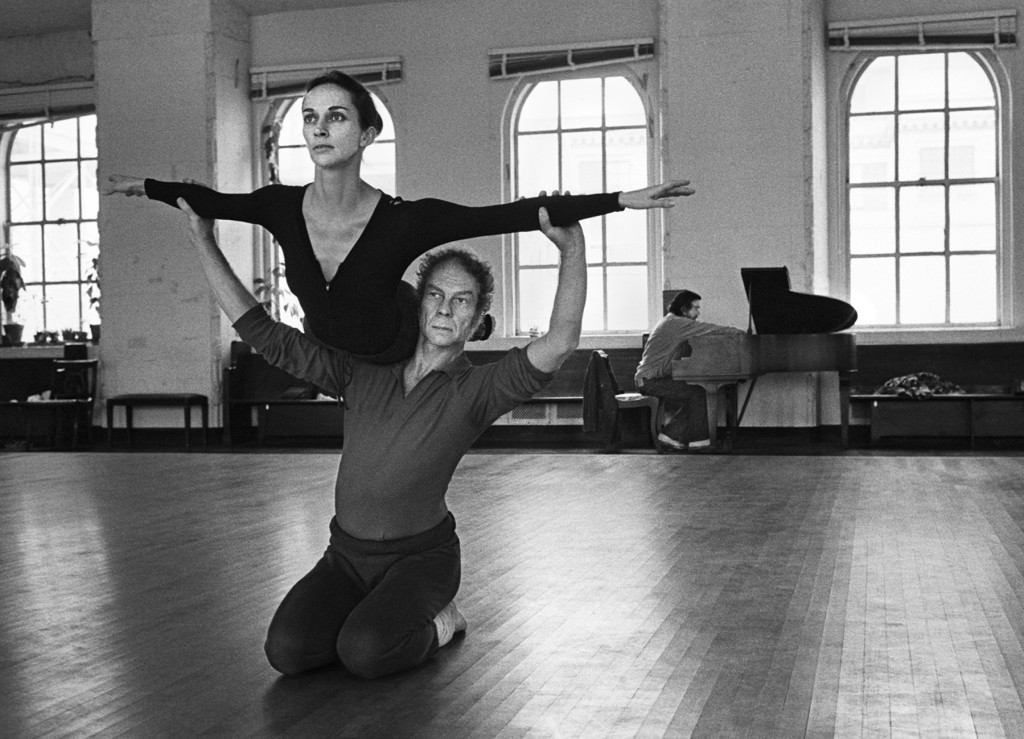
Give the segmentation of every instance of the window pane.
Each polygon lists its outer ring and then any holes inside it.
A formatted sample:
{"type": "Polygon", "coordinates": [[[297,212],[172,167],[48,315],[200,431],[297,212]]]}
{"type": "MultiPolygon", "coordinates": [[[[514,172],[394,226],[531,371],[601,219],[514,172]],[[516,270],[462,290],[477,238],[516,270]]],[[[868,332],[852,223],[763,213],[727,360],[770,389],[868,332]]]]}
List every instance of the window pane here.
{"type": "Polygon", "coordinates": [[[890,56],[877,58],[868,65],[858,80],[851,97],[850,113],[859,113],[893,111],[895,102],[895,57],[890,56]]]}
{"type": "Polygon", "coordinates": [[[859,258],[851,260],[850,268],[851,274],[851,303],[858,312],[858,323],[862,325],[873,325],[892,324],[896,321],[895,307],[896,301],[895,258],[859,258]]]}
{"type": "Polygon", "coordinates": [[[899,249],[901,253],[924,252],[943,252],[945,248],[945,225],[946,221],[945,188],[941,186],[923,186],[903,187],[900,191],[900,236],[899,249]]]}
{"type": "Polygon", "coordinates": [[[96,141],[96,127],[97,117],[93,115],[84,116],[79,119],[80,152],[80,156],[84,158],[96,158],[98,155],[96,141]]]}
{"type": "Polygon", "coordinates": [[[12,162],[29,161],[36,161],[41,159],[41,126],[34,126],[20,129],[14,137],[10,158],[12,162]]]}
{"type": "Polygon", "coordinates": [[[949,65],[949,104],[950,108],[963,107],[994,106],[995,102],[994,92],[992,84],[984,70],[978,62],[967,53],[963,52],[949,53],[948,61],[949,65]]]}
{"type": "Polygon", "coordinates": [[[76,223],[68,224],[51,224],[44,226],[45,260],[45,268],[44,277],[47,282],[60,281],[77,281],[79,269],[78,262],[78,228],[76,223]]]}
{"type": "Polygon", "coordinates": [[[549,192],[554,189],[562,189],[559,179],[558,134],[534,134],[517,137],[518,160],[517,164],[518,196],[532,197],[543,190],[549,192]]]}
{"type": "Polygon", "coordinates": [[[48,329],[58,331],[66,329],[80,330],[81,324],[81,299],[78,285],[48,285],[45,292],[46,296],[46,320],[48,329]]]}
{"type": "Polygon", "coordinates": [[[27,282],[39,282],[42,278],[42,226],[32,225],[34,226],[10,226],[10,238],[14,253],[26,262],[22,270],[23,279],[27,282]]]}
{"type": "Polygon", "coordinates": [[[907,324],[932,324],[946,322],[946,283],[945,260],[943,256],[907,257],[900,261],[900,322],[907,324]]]}
{"type": "Polygon", "coordinates": [[[557,269],[531,269],[519,271],[519,309],[520,318],[519,333],[526,334],[534,330],[543,333],[547,332],[557,281],[557,269]]]}
{"type": "Polygon", "coordinates": [[[996,220],[995,183],[980,183],[976,184],[950,186],[950,251],[977,250],[996,250],[996,220]]]}
{"type": "Polygon", "coordinates": [[[899,56],[899,92],[898,105],[901,110],[942,109],[945,105],[945,53],[923,54],[903,55],[899,56]]]}
{"type": "Polygon", "coordinates": [[[615,213],[606,218],[607,238],[607,258],[609,262],[647,262],[647,237],[648,215],[646,210],[627,210],[622,212],[615,213]]]}
{"type": "Polygon", "coordinates": [[[305,141],[303,135],[302,107],[301,99],[296,99],[289,106],[285,114],[281,119],[278,141],[278,146],[300,146],[305,147],[305,141]]]}
{"type": "Polygon", "coordinates": [[[851,118],[849,122],[849,182],[854,183],[883,182],[893,181],[895,174],[895,124],[893,115],[872,115],[851,118]]]}
{"type": "Polygon", "coordinates": [[[525,132],[545,130],[549,131],[557,128],[558,100],[558,83],[554,81],[546,81],[538,84],[530,92],[524,102],[520,113],[517,130],[525,132]]]}
{"type": "Polygon", "coordinates": [[[80,161],[81,204],[82,210],[81,218],[96,219],[98,215],[97,160],[80,161]]]}
{"type": "Polygon", "coordinates": [[[587,268],[588,289],[582,323],[582,331],[595,332],[604,330],[605,296],[605,289],[602,266],[587,268]]]}
{"type": "Polygon", "coordinates": [[[910,181],[921,179],[942,179],[944,175],[945,143],[944,114],[940,113],[899,115],[899,180],[910,181]]]}
{"type": "Polygon", "coordinates": [[[604,192],[603,178],[601,132],[582,132],[562,134],[562,188],[575,194],[604,192]]]}
{"type": "Polygon", "coordinates": [[[611,77],[605,79],[605,117],[607,126],[641,126],[646,127],[646,115],[642,101],[638,94],[629,81],[622,77],[611,77]]]}
{"type": "Polygon", "coordinates": [[[895,252],[896,245],[895,194],[895,187],[874,187],[872,188],[851,188],[850,193],[850,253],[855,254],[882,254],[895,252]]]}
{"type": "Polygon", "coordinates": [[[560,82],[561,102],[561,127],[567,129],[590,127],[600,127],[602,123],[602,115],[601,78],[593,79],[571,80],[560,82]]]}
{"type": "Polygon", "coordinates": [[[314,168],[305,148],[295,148],[279,149],[278,154],[279,177],[282,184],[293,185],[302,185],[312,181],[314,168]]]}
{"type": "Polygon", "coordinates": [[[72,162],[59,162],[61,163],[45,164],[46,191],[45,196],[45,209],[46,219],[50,221],[62,219],[78,219],[79,213],[78,165],[72,162]]]}
{"type": "MultiPolygon", "coordinates": [[[[604,232],[603,223],[609,219],[603,216],[599,218],[592,218],[584,219],[581,224],[586,244],[586,256],[588,264],[601,264],[604,260],[604,232]]],[[[613,217],[620,214],[616,213],[613,217]]]]}
{"type": "Polygon", "coordinates": [[[73,159],[78,157],[77,130],[77,119],[68,119],[43,126],[44,158],[48,160],[61,159],[73,159]]]}
{"type": "Polygon", "coordinates": [[[376,142],[364,150],[363,165],[361,170],[362,178],[369,184],[389,194],[395,194],[395,174],[396,170],[395,153],[395,142],[376,142]]]}
{"type": "Polygon", "coordinates": [[[993,110],[979,111],[950,112],[949,150],[949,160],[950,178],[971,178],[996,177],[996,155],[995,114],[993,110]]]}
{"type": "Polygon", "coordinates": [[[646,187],[648,182],[647,151],[647,133],[645,128],[607,131],[606,138],[607,171],[604,191],[609,192],[634,190],[646,187]]]}
{"type": "Polygon", "coordinates": [[[99,257],[98,236],[94,223],[92,224],[82,224],[79,231],[80,247],[81,258],[80,265],[80,279],[85,280],[89,280],[93,266],[93,259],[99,257]]]}
{"type": "Polygon", "coordinates": [[[647,266],[636,266],[634,267],[609,267],[607,271],[608,291],[608,330],[638,330],[647,328],[647,266]]]}
{"type": "Polygon", "coordinates": [[[993,255],[953,255],[950,260],[950,320],[955,323],[991,323],[997,321],[997,296],[996,259],[993,255]]]}
{"type": "Polygon", "coordinates": [[[43,217],[42,196],[42,165],[36,164],[25,164],[21,165],[11,165],[9,169],[10,177],[10,186],[11,222],[41,221],[43,217]]]}
{"type": "Polygon", "coordinates": [[[540,231],[531,231],[518,234],[519,256],[519,265],[558,265],[558,250],[540,231]]]}
{"type": "Polygon", "coordinates": [[[28,284],[18,303],[17,312],[25,326],[23,340],[28,340],[36,330],[44,330],[43,309],[43,289],[41,285],[34,285],[28,284]]]}

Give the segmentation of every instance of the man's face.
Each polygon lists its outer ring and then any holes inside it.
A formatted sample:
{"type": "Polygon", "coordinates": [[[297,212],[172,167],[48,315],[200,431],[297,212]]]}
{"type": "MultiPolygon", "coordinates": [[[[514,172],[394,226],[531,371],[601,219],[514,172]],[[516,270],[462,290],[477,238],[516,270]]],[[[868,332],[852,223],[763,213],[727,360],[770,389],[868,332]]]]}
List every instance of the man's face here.
{"type": "Polygon", "coordinates": [[[434,268],[426,281],[420,308],[420,331],[427,341],[437,346],[445,347],[467,342],[478,321],[477,307],[479,298],[477,281],[457,261],[445,261],[434,268]]]}
{"type": "Polygon", "coordinates": [[[699,317],[701,308],[700,304],[700,300],[694,300],[691,304],[689,308],[683,314],[684,316],[695,320],[699,317]]]}

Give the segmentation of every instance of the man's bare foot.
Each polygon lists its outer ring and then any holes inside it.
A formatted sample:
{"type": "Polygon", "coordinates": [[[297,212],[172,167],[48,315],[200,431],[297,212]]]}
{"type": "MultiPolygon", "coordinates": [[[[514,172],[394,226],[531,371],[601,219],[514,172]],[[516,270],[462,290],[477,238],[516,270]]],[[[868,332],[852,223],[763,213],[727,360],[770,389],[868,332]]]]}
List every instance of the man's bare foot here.
{"type": "Polygon", "coordinates": [[[455,633],[461,632],[467,630],[468,624],[465,618],[458,609],[453,599],[433,620],[437,629],[438,639],[438,646],[442,647],[450,642],[455,633]]]}

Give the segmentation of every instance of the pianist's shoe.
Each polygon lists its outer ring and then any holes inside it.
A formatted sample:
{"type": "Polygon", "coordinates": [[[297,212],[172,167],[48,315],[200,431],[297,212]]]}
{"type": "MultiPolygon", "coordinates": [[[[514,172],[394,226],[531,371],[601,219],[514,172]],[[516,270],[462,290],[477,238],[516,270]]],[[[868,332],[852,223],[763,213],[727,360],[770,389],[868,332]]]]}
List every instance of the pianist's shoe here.
{"type": "Polygon", "coordinates": [[[657,439],[663,444],[673,449],[679,450],[683,450],[687,449],[687,444],[679,441],[663,433],[659,433],[657,439]]]}

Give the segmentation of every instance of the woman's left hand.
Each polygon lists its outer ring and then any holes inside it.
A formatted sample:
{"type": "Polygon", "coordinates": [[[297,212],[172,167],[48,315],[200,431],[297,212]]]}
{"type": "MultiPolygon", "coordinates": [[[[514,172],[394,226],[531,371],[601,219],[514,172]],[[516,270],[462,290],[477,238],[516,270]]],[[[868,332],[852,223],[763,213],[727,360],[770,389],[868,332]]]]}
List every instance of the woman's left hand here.
{"type": "Polygon", "coordinates": [[[619,204],[628,209],[672,208],[676,205],[675,199],[681,197],[692,195],[695,191],[690,185],[690,180],[675,180],[642,189],[620,193],[619,204]]]}

